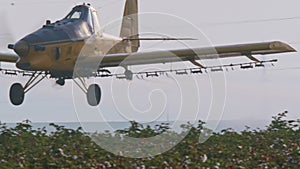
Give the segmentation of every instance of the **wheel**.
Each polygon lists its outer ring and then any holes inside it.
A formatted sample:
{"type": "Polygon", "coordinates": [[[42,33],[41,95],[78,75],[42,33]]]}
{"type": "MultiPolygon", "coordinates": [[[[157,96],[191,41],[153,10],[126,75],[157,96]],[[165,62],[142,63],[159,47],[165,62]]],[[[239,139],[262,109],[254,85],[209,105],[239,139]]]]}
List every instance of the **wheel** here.
{"type": "Polygon", "coordinates": [[[16,83],[12,85],[10,89],[10,100],[13,105],[17,106],[22,104],[24,100],[25,94],[24,90],[21,84],[17,83],[16,83]]]}
{"type": "Polygon", "coordinates": [[[91,106],[95,106],[99,105],[101,98],[101,90],[99,86],[100,85],[94,84],[93,84],[89,86],[87,93],[87,100],[89,105],[91,106]]]}

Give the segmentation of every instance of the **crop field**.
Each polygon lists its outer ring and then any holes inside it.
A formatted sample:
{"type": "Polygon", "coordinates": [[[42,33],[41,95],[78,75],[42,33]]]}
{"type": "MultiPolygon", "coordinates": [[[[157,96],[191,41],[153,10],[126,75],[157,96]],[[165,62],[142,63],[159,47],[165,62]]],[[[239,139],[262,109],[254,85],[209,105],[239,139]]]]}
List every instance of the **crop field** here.
{"type": "MultiPolygon", "coordinates": [[[[188,124],[182,126],[183,129],[187,129],[189,132],[183,140],[168,152],[153,157],[141,158],[128,158],[115,155],[106,151],[92,141],[91,137],[80,128],[76,130],[70,129],[54,124],[48,124],[55,129],[50,132],[44,128],[34,129],[29,121],[25,121],[12,128],[7,127],[5,124],[0,124],[0,168],[92,168],[96,169],[107,168],[134,168],[138,169],[149,168],[163,168],[167,169],[176,168],[195,168],[204,169],[209,168],[213,169],[224,168],[299,168],[300,164],[300,120],[286,120],[287,112],[283,112],[272,118],[272,122],[265,128],[255,130],[248,128],[241,132],[236,132],[231,129],[225,129],[218,133],[212,133],[211,137],[204,143],[199,143],[199,136],[201,132],[209,130],[205,128],[205,124],[200,121],[196,126],[188,124]]],[[[134,143],[127,143],[123,137],[128,136],[138,138],[145,138],[161,134],[166,132],[171,138],[183,133],[177,133],[168,131],[168,124],[162,124],[153,128],[149,126],[143,126],[135,122],[131,122],[131,127],[112,133],[94,133],[108,139],[122,141],[129,146],[135,146],[134,143]]]]}

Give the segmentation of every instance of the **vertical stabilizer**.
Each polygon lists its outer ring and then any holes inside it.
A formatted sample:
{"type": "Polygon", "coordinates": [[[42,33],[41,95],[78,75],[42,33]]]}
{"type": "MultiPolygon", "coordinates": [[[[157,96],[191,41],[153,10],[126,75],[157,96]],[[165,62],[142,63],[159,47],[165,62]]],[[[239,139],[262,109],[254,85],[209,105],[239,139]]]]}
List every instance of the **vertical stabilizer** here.
{"type": "Polygon", "coordinates": [[[139,36],[138,19],[138,4],[137,0],[126,0],[125,8],[123,17],[121,30],[120,37],[122,38],[133,39],[135,40],[128,40],[127,42],[129,46],[128,46],[131,51],[127,51],[130,52],[137,52],[140,46],[139,36]]]}

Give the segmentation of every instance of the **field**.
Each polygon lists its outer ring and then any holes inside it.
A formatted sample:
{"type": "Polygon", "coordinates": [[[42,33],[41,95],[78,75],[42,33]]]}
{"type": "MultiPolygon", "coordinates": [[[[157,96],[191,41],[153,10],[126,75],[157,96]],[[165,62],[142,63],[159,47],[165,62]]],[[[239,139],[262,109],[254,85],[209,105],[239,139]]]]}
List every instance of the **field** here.
{"type": "MultiPolygon", "coordinates": [[[[173,168],[244,168],[299,168],[300,164],[300,120],[286,120],[287,111],[272,118],[272,121],[266,128],[253,130],[248,128],[241,132],[236,132],[231,129],[226,129],[218,133],[212,133],[212,136],[204,143],[199,143],[199,137],[200,133],[209,131],[201,120],[196,127],[188,124],[182,126],[183,131],[189,131],[186,137],[178,144],[168,152],[153,157],[141,158],[127,158],[115,155],[106,151],[92,141],[90,137],[79,128],[76,130],[69,129],[55,124],[49,124],[56,130],[49,132],[44,128],[34,129],[29,121],[17,124],[15,128],[9,128],[4,124],[0,124],[0,168],[108,168],[173,168]]],[[[138,138],[145,138],[163,133],[167,133],[171,138],[183,133],[177,133],[168,131],[168,124],[162,124],[153,128],[149,126],[143,126],[135,122],[131,122],[131,127],[112,133],[94,133],[110,140],[114,140],[123,141],[125,146],[137,146],[133,143],[126,142],[124,137],[128,136],[138,138]]]]}

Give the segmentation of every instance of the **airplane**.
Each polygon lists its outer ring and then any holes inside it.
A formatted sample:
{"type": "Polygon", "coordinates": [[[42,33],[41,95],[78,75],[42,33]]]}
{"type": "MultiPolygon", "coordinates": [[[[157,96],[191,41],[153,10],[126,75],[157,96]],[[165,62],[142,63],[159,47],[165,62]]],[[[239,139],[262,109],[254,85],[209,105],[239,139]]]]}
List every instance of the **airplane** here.
{"type": "Polygon", "coordinates": [[[25,85],[18,83],[12,85],[9,92],[9,97],[12,104],[19,107],[24,102],[25,94],[46,78],[50,78],[55,79],[57,84],[64,86],[66,80],[73,80],[82,89],[86,96],[89,106],[98,106],[101,100],[101,87],[97,84],[87,85],[84,78],[97,77],[97,73],[102,72],[111,73],[107,68],[118,67],[123,67],[125,78],[132,81],[133,73],[127,66],[179,62],[189,62],[202,69],[206,67],[198,62],[201,59],[210,59],[236,57],[246,57],[258,64],[263,62],[253,56],[256,55],[264,55],[291,52],[297,52],[294,48],[284,42],[278,41],[255,43],[241,44],[189,49],[182,49],[159,51],[139,52],[140,44],[142,40],[193,40],[186,38],[140,38],[139,31],[138,0],[126,0],[125,5],[120,34],[118,37],[104,33],[100,25],[97,12],[90,4],[85,3],[75,6],[67,16],[60,20],[53,22],[47,20],[45,25],[41,28],[34,32],[29,34],[14,44],[9,44],[8,48],[14,51],[14,53],[0,52],[0,62],[14,63],[18,69],[13,71],[13,75],[17,72],[22,72],[24,76],[31,76],[25,85]]]}

